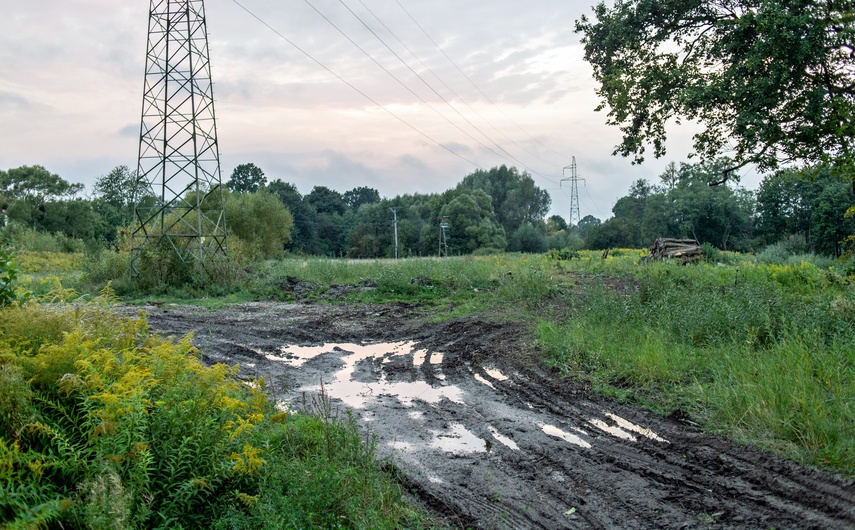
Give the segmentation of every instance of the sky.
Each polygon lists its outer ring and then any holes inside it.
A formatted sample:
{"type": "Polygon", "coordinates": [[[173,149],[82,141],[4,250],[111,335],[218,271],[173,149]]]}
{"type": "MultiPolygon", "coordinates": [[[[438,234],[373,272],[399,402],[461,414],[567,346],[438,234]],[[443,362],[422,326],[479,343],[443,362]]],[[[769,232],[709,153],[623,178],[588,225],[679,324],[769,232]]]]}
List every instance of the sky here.
{"type": "MultiPolygon", "coordinates": [[[[445,191],[471,172],[505,164],[528,172],[553,199],[550,213],[570,217],[569,167],[575,157],[579,182],[580,215],[607,219],[616,200],[639,178],[656,182],[667,162],[685,162],[691,150],[692,124],[670,127],[667,156],[657,160],[650,156],[640,166],[612,153],[621,136],[618,128],[605,125],[606,112],[597,112],[596,84],[573,25],[581,15],[590,13],[594,0],[209,0],[205,3],[222,178],[225,183],[236,165],[253,162],[271,179],[292,182],[305,195],[317,184],[343,192],[361,185],[377,189],[381,196],[445,191]]],[[[39,164],[69,181],[84,183],[89,191],[96,178],[123,164],[136,169],[150,1],[141,0],[40,0],[36,2],[0,2],[0,169],[39,164]]],[[[748,173],[741,183],[754,189],[759,178],[748,173]]]]}

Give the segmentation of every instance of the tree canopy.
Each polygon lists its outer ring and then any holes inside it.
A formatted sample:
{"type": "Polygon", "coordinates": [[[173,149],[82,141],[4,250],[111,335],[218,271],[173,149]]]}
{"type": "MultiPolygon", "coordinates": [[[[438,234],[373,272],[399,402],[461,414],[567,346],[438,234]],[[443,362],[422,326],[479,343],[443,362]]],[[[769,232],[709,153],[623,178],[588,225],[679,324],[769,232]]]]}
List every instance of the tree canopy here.
{"type": "Polygon", "coordinates": [[[8,198],[17,199],[27,199],[38,203],[42,203],[48,200],[72,196],[83,190],[84,186],[78,183],[70,183],[39,165],[23,166],[0,173],[0,192],[8,198]]]}
{"type": "Polygon", "coordinates": [[[233,191],[253,193],[257,191],[266,184],[267,180],[264,173],[259,167],[252,163],[237,165],[233,171],[230,178],[226,184],[227,188],[233,191]]]}
{"type": "Polygon", "coordinates": [[[694,149],[703,161],[712,160],[727,150],[734,164],[725,168],[722,181],[734,170],[752,162],[761,171],[771,170],[786,162],[810,163],[831,162],[843,173],[855,178],[855,0],[617,0],[611,8],[602,2],[594,8],[594,21],[584,16],[575,24],[585,46],[585,58],[593,67],[601,103],[596,110],[609,109],[607,123],[619,126],[624,136],[614,153],[634,157],[635,162],[643,161],[646,146],[652,145],[655,157],[665,155],[666,121],[686,119],[698,122],[704,129],[694,135],[694,149]]]}

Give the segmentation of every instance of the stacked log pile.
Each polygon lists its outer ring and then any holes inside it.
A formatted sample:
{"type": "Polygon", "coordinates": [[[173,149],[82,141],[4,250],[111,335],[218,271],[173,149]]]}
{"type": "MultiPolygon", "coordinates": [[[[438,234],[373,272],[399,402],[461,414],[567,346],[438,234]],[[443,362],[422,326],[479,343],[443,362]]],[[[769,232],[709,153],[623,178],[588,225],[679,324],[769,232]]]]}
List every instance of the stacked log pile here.
{"type": "Polygon", "coordinates": [[[697,262],[701,260],[703,256],[703,252],[697,241],[693,239],[682,239],[658,238],[650,248],[650,254],[644,258],[647,261],[671,259],[678,259],[682,260],[683,264],[697,262]]]}

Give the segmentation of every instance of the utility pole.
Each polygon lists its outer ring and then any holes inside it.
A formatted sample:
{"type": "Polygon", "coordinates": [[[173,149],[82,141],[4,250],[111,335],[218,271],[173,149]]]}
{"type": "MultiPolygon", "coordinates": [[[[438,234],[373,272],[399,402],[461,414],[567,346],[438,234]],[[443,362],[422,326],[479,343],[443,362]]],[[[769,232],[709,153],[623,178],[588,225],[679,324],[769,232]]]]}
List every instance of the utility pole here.
{"type": "Polygon", "coordinates": [[[151,0],[150,6],[137,172],[137,189],[143,190],[143,197],[135,197],[131,260],[132,275],[138,276],[144,248],[162,249],[175,253],[181,262],[192,264],[199,275],[207,270],[206,263],[216,257],[225,258],[226,232],[221,178],[205,12],[203,0],[151,0]]]}
{"type": "Polygon", "coordinates": [[[396,261],[398,258],[398,228],[397,211],[397,207],[390,208],[394,216],[394,254],[396,261]]]}
{"type": "Polygon", "coordinates": [[[571,165],[565,166],[562,170],[563,176],[568,168],[571,170],[571,176],[567,178],[562,178],[559,184],[563,183],[565,181],[569,181],[571,188],[570,221],[570,225],[577,225],[581,219],[579,206],[578,181],[585,181],[585,179],[580,179],[577,174],[577,170],[575,156],[573,156],[571,165]]]}

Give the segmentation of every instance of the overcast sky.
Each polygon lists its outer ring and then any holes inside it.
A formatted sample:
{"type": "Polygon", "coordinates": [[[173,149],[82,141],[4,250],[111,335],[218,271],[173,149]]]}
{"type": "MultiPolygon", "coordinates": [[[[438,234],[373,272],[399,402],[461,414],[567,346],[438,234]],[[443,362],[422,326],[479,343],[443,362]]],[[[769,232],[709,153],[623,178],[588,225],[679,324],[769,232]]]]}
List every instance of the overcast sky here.
{"type": "MultiPolygon", "coordinates": [[[[637,165],[611,154],[620,131],[605,126],[605,112],[596,112],[595,85],[573,22],[590,9],[595,0],[238,0],[282,36],[278,35],[231,0],[207,0],[206,7],[223,182],[237,164],[252,162],[263,169],[268,178],[293,182],[305,195],[317,184],[341,191],[364,185],[376,188],[382,196],[445,191],[476,169],[509,164],[531,173],[537,184],[552,194],[552,212],[569,218],[569,185],[559,186],[563,168],[576,158],[579,176],[587,180],[580,187],[580,214],[609,218],[613,204],[639,177],[655,181],[668,161],[686,162],[692,129],[673,126],[666,158],[637,165]],[[420,75],[424,83],[396,58],[346,7],[350,9],[420,75]],[[284,36],[370,98],[343,83],[284,40],[284,36]],[[367,56],[313,9],[313,5],[366,51],[367,56]]],[[[121,164],[136,168],[149,2],[145,0],[39,0],[35,2],[0,2],[0,169],[39,164],[70,181],[91,185],[96,177],[121,164]]],[[[742,183],[755,188],[757,177],[747,176],[742,183]]]]}

